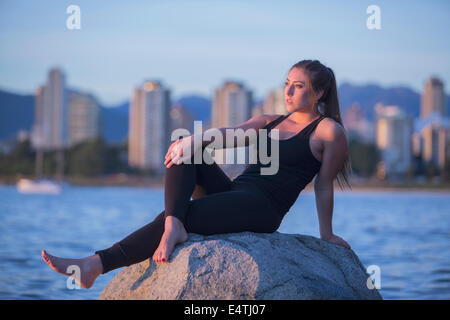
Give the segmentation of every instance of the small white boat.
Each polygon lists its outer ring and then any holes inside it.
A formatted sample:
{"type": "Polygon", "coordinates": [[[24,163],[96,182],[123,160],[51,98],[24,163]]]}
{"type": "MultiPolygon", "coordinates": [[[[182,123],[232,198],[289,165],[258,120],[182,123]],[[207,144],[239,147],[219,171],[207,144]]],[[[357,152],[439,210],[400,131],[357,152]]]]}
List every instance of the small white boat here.
{"type": "Polygon", "coordinates": [[[44,179],[36,180],[36,181],[28,179],[20,179],[17,184],[17,189],[20,193],[27,194],[59,194],[62,189],[61,185],[53,181],[44,179]]]}

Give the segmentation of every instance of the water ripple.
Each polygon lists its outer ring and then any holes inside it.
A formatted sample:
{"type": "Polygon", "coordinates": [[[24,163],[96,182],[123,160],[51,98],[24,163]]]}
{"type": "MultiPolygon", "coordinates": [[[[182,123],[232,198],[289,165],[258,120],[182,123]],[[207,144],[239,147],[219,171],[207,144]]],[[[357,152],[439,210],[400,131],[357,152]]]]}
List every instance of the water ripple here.
{"type": "MultiPolygon", "coordinates": [[[[119,270],[114,270],[100,277],[90,290],[67,289],[67,278],[50,270],[40,257],[40,250],[45,249],[56,255],[75,258],[90,255],[96,250],[106,248],[152,220],[164,209],[164,190],[145,188],[120,188],[71,187],[60,195],[54,197],[21,195],[13,187],[1,186],[0,191],[0,266],[1,299],[97,299],[101,291],[119,270]]],[[[419,193],[354,192],[350,193],[336,193],[333,216],[333,230],[350,244],[364,266],[379,265],[381,272],[381,293],[384,299],[450,299],[450,212],[441,209],[450,207],[450,196],[445,194],[419,193]]],[[[304,192],[299,198],[285,218],[278,232],[304,234],[319,237],[319,228],[314,193],[304,192]]]]}

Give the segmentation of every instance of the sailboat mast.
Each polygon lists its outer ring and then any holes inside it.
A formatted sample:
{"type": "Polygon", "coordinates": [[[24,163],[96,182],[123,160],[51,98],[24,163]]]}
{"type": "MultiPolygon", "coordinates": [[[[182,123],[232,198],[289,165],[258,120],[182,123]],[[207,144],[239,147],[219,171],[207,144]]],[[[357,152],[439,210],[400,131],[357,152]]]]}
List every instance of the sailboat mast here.
{"type": "Polygon", "coordinates": [[[64,170],[64,150],[65,149],[61,148],[57,150],[57,166],[56,179],[60,184],[63,180],[64,170]]]}
{"type": "Polygon", "coordinates": [[[41,147],[38,147],[36,151],[35,170],[36,179],[38,179],[42,178],[43,172],[43,151],[41,147]]]}

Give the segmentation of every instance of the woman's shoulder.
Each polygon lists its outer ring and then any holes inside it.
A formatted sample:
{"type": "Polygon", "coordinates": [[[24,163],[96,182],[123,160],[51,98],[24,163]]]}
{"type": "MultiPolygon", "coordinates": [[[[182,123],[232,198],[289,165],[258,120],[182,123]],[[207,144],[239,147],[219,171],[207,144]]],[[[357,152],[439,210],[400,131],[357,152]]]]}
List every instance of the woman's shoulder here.
{"type": "Polygon", "coordinates": [[[345,130],[343,126],[343,125],[333,118],[329,116],[325,116],[319,123],[316,129],[316,131],[319,135],[325,139],[335,138],[339,136],[345,135],[345,130]]]}

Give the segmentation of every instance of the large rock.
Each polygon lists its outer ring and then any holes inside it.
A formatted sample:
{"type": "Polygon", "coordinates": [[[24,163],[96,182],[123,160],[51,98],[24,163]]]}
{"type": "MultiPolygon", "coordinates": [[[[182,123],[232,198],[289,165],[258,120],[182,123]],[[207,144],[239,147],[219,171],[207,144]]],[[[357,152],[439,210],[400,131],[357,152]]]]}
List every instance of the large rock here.
{"type": "Polygon", "coordinates": [[[353,251],[311,236],[276,233],[267,234],[244,232],[206,236],[195,234],[189,234],[189,241],[176,246],[169,263],[156,263],[150,259],[124,268],[113,278],[100,295],[100,299],[241,299],[247,300],[274,299],[382,299],[377,289],[368,290],[367,283],[368,275],[360,261],[353,251]]]}

